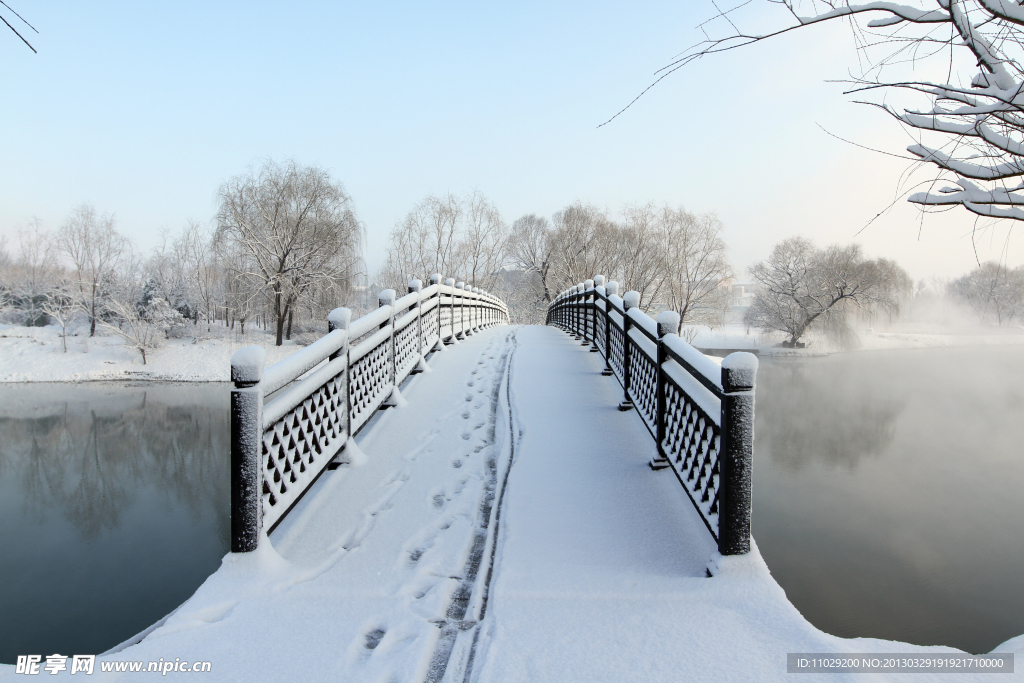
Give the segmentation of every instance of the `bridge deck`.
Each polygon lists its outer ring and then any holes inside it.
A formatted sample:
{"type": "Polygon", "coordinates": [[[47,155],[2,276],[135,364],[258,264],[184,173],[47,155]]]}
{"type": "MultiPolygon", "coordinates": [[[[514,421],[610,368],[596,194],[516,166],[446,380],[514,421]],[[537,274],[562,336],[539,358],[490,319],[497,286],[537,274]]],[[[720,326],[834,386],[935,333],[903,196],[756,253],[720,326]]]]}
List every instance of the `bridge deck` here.
{"type": "Polygon", "coordinates": [[[183,657],[214,662],[218,680],[483,681],[765,680],[785,678],[785,652],[906,651],[919,648],[876,641],[844,641],[817,631],[789,604],[756,553],[722,562],[714,580],[704,576],[715,545],[670,471],[652,472],[645,464],[654,454],[653,442],[635,413],[615,410],[622,390],[613,378],[600,376],[602,362],[560,331],[549,327],[498,327],[431,356],[432,372],[416,375],[402,390],[409,404],[379,414],[359,436],[353,463],[326,473],[259,551],[232,557],[159,629],[115,658],[137,660],[183,657]]]}

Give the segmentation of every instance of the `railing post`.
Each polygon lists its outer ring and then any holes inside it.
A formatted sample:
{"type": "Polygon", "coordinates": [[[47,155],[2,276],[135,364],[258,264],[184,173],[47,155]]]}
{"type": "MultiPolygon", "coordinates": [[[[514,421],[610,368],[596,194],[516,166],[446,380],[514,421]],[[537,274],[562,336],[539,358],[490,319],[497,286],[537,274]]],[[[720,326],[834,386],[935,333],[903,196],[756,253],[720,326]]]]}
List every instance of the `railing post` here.
{"type": "Polygon", "coordinates": [[[664,364],[668,359],[665,343],[665,338],[669,335],[678,335],[680,328],[680,315],[674,311],[664,311],[656,318],[657,342],[656,396],[655,420],[656,424],[656,437],[658,456],[649,462],[649,466],[655,471],[669,467],[669,462],[665,456],[664,447],[666,424],[666,384],[664,364]]]}
{"type": "Polygon", "coordinates": [[[623,298],[623,393],[624,397],[618,408],[621,412],[634,408],[630,395],[631,374],[630,363],[631,356],[629,331],[632,324],[628,315],[629,310],[639,305],[640,295],[637,291],[630,291],[625,294],[623,298]]]}
{"type": "Polygon", "coordinates": [[[422,282],[415,278],[408,283],[408,293],[417,293],[417,315],[416,319],[417,331],[417,352],[419,356],[419,361],[410,374],[415,374],[423,372],[425,361],[425,355],[423,347],[422,308],[422,282]]]}
{"type": "Polygon", "coordinates": [[[598,308],[597,304],[599,297],[599,292],[598,287],[603,292],[605,279],[603,275],[596,275],[593,280],[594,293],[591,297],[592,316],[591,321],[591,345],[590,352],[599,352],[599,348],[597,344],[597,332],[596,327],[598,316],[598,308]]]}
{"type": "Polygon", "coordinates": [[[722,385],[724,396],[721,405],[722,419],[721,454],[719,460],[719,528],[718,541],[719,551],[723,556],[744,554],[750,551],[751,488],[754,424],[754,391],[758,360],[752,353],[738,352],[729,355],[722,362],[722,385]]]}
{"type": "MultiPolygon", "coordinates": [[[[450,339],[447,343],[449,345],[458,343],[455,332],[455,295],[452,291],[450,298],[451,298],[450,309],[451,314],[450,327],[451,332],[450,339]]],[[[454,278],[447,278],[445,281],[445,286],[450,287],[455,287],[455,282],[454,278]]]]}
{"type": "Polygon", "coordinates": [[[610,331],[612,323],[610,297],[617,294],[619,284],[615,281],[609,281],[605,288],[605,367],[602,371],[602,376],[609,376],[613,375],[613,370],[610,362],[611,350],[611,336],[610,331]]]}
{"type": "Polygon", "coordinates": [[[582,286],[583,292],[581,300],[582,324],[582,340],[581,345],[586,346],[590,344],[587,337],[587,330],[589,318],[588,307],[588,299],[593,295],[587,294],[594,286],[594,280],[587,279],[582,286]]]}
{"type": "MultiPolygon", "coordinates": [[[[390,306],[390,314],[387,322],[381,324],[380,329],[384,329],[385,325],[389,330],[389,340],[388,344],[390,383],[393,390],[397,389],[397,376],[395,346],[395,318],[394,305],[397,297],[394,289],[388,289],[379,293],[378,297],[379,303],[379,307],[390,306]]],[[[395,405],[386,400],[384,405],[395,405]]]]}
{"type": "Polygon", "coordinates": [[[441,297],[440,286],[442,281],[442,277],[438,272],[430,276],[429,281],[431,285],[438,285],[438,288],[436,292],[438,299],[438,305],[436,306],[438,325],[438,339],[433,349],[437,351],[444,349],[443,338],[443,332],[441,324],[441,297]]]}
{"type": "Polygon", "coordinates": [[[237,351],[231,358],[231,380],[235,383],[231,395],[231,552],[238,553],[256,551],[262,529],[262,489],[263,485],[262,448],[262,424],[263,390],[260,384],[267,354],[263,348],[258,346],[248,346],[237,351]]]}
{"type": "MultiPolygon", "coordinates": [[[[345,357],[344,384],[345,431],[348,438],[352,438],[352,429],[350,387],[350,340],[348,336],[348,332],[351,320],[351,309],[341,307],[331,310],[328,316],[328,333],[338,330],[346,331],[346,336],[343,346],[329,356],[329,360],[334,360],[340,357],[345,357]]],[[[338,456],[335,456],[334,461],[339,461],[338,456]]]]}
{"type": "Polygon", "coordinates": [[[481,290],[477,287],[473,287],[472,291],[474,295],[473,302],[473,306],[471,309],[471,329],[476,331],[480,328],[479,319],[480,294],[481,290]]]}
{"type": "Polygon", "coordinates": [[[460,281],[461,282],[456,283],[456,290],[461,293],[459,297],[459,325],[460,329],[458,338],[464,340],[467,336],[466,332],[465,317],[465,283],[460,281]]]}
{"type": "Polygon", "coordinates": [[[580,340],[584,338],[583,329],[583,311],[582,304],[584,297],[582,293],[584,290],[584,283],[578,283],[575,288],[575,295],[574,302],[576,315],[575,320],[575,330],[576,334],[575,339],[580,340]]]}

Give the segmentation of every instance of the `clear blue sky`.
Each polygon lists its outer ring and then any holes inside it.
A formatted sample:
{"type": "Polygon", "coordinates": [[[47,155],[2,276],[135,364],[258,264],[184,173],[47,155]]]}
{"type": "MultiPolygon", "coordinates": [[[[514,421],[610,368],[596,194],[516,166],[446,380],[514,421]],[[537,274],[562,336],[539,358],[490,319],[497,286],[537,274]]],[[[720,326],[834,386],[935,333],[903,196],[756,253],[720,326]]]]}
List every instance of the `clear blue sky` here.
{"type": "MultiPolygon", "coordinates": [[[[908,142],[904,133],[883,115],[852,103],[829,78],[843,78],[854,55],[848,30],[839,25],[814,29],[691,65],[669,78],[608,127],[596,127],[650,83],[654,71],[699,38],[693,27],[714,13],[712,2],[324,3],[304,2],[54,3],[14,0],[9,3],[41,32],[26,34],[40,52],[35,55],[2,26],[0,58],[5,94],[0,192],[0,227],[10,242],[18,228],[36,215],[52,230],[82,201],[116,215],[119,228],[145,250],[155,245],[162,228],[177,232],[189,218],[211,220],[218,184],[268,157],[321,165],[344,183],[368,232],[367,261],[379,265],[390,228],[425,194],[479,190],[495,201],[508,221],[528,212],[548,215],[579,198],[616,212],[626,203],[668,203],[720,214],[733,261],[740,269],[766,256],[772,244],[796,233],[822,243],[859,241],[870,255],[895,258],[916,277],[962,274],[973,266],[972,217],[962,211],[927,217],[919,235],[916,209],[901,204],[855,238],[871,217],[889,205],[906,162],[858,149],[828,136],[817,123],[848,139],[898,153],[908,142]]],[[[1008,232],[987,232],[979,242],[981,259],[998,257],[1008,232]]],[[[1009,265],[1024,262],[1024,247],[1010,235],[1009,265]]]]}

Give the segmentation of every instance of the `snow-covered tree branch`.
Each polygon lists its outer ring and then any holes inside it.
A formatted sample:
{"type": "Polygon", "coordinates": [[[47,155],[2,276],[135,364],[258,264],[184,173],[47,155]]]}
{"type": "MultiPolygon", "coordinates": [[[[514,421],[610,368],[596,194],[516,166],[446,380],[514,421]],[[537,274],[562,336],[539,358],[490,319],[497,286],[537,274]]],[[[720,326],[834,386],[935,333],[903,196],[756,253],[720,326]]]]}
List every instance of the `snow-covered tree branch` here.
{"type": "Polygon", "coordinates": [[[1024,7],[1009,0],[921,0],[911,3],[882,1],[859,3],[836,0],[762,0],[777,9],[777,24],[769,26],[763,12],[755,20],[744,14],[758,7],[747,1],[720,12],[699,26],[706,38],[659,71],[654,84],[693,61],[834,20],[849,21],[853,30],[861,68],[850,78],[851,91],[868,96],[876,92],[880,101],[864,101],[884,110],[920,139],[906,150],[937,173],[907,199],[923,207],[961,206],[980,216],[1024,220],[1024,7]],[[753,21],[760,30],[744,30],[753,21]]]}

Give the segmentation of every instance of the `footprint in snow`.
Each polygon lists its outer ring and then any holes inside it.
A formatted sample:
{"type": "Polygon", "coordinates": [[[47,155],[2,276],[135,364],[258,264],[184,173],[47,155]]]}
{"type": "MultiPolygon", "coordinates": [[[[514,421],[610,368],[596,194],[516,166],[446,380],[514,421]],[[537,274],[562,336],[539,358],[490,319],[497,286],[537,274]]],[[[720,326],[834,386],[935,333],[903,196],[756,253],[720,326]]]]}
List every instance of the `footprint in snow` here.
{"type": "Polygon", "coordinates": [[[386,633],[384,629],[378,627],[364,634],[365,644],[364,642],[364,647],[369,650],[373,650],[377,648],[386,633]]]}

